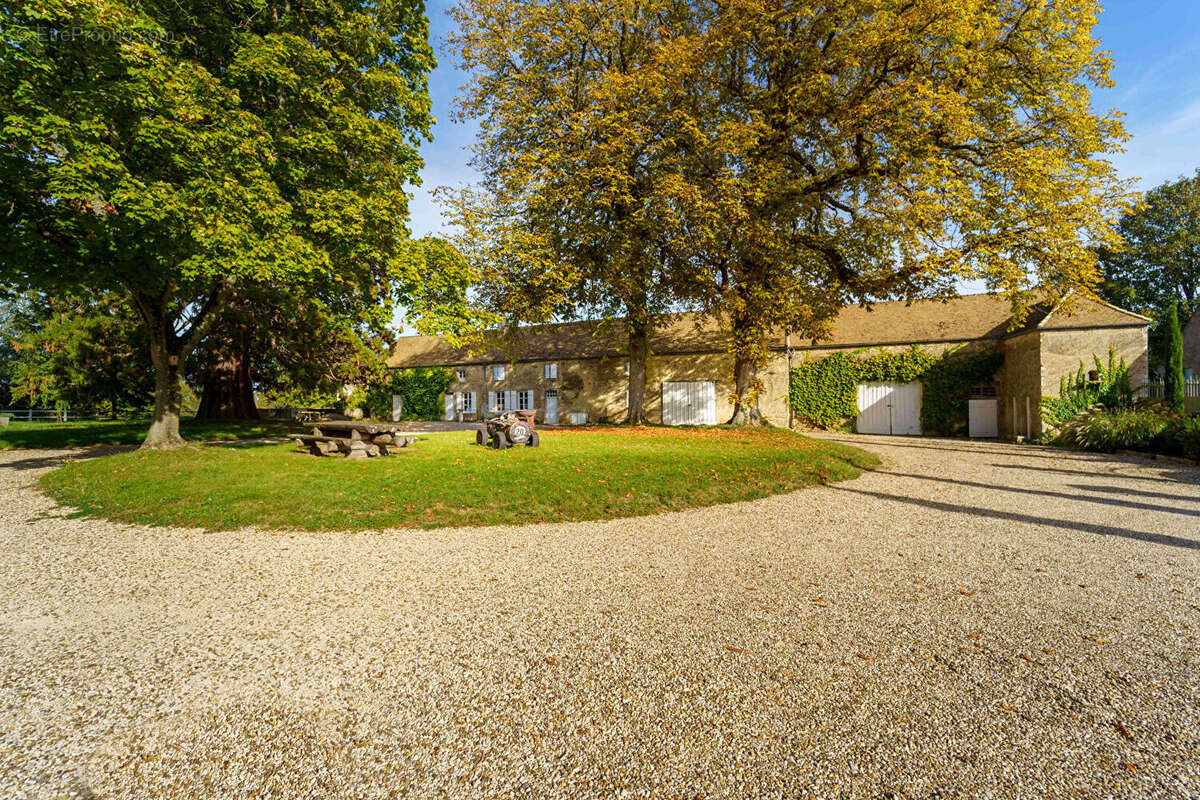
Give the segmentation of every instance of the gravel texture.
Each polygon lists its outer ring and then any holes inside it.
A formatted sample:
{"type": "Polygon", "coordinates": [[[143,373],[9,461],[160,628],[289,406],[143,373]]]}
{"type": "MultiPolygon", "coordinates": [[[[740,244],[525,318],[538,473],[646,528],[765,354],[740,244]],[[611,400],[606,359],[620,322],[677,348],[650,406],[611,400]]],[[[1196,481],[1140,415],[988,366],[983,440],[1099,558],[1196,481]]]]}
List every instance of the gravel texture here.
{"type": "Polygon", "coordinates": [[[1177,463],[948,440],[853,438],[885,458],[885,469],[854,481],[741,504],[609,522],[459,530],[300,534],[153,529],[71,518],[30,486],[54,453],[0,452],[0,798],[633,797],[709,798],[1200,797],[1200,471],[1177,463]]]}

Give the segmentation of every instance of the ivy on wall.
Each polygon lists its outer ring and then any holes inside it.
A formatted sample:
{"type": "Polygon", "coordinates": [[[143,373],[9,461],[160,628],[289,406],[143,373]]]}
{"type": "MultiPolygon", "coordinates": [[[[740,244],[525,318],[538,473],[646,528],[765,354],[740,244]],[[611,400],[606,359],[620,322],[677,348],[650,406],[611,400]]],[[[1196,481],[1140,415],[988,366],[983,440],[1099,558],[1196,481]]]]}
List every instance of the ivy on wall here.
{"type": "Polygon", "coordinates": [[[392,394],[399,394],[402,399],[402,419],[440,420],[444,414],[443,395],[455,378],[450,371],[442,368],[429,367],[392,370],[390,381],[372,385],[367,391],[365,405],[370,417],[377,419],[390,420],[392,412],[392,394]]]}
{"type": "Polygon", "coordinates": [[[906,383],[919,380],[924,386],[921,414],[922,429],[928,432],[951,434],[967,424],[967,395],[972,386],[990,381],[1003,363],[1003,356],[994,349],[979,350],[951,349],[939,356],[915,346],[907,350],[895,352],[882,351],[864,358],[863,351],[839,352],[803,363],[793,369],[789,389],[789,400],[797,416],[813,426],[829,429],[845,427],[857,416],[857,387],[859,383],[882,382],[906,383]]]}

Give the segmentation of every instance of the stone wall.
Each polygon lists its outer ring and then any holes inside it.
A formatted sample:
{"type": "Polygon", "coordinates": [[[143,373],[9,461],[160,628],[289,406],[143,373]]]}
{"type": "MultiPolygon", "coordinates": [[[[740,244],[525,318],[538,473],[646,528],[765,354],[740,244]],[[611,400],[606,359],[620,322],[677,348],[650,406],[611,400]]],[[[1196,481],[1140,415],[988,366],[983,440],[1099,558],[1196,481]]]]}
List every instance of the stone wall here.
{"type": "Polygon", "coordinates": [[[1000,437],[1008,439],[1019,437],[1031,438],[1039,436],[1041,432],[1039,405],[1043,395],[1042,386],[1040,332],[1035,330],[1013,336],[1003,340],[1002,350],[1004,363],[997,380],[998,426],[1000,437]]]}
{"type": "Polygon", "coordinates": [[[1200,308],[1186,324],[1183,330],[1183,366],[1185,370],[1190,369],[1193,378],[1200,379],[1200,308]]]}

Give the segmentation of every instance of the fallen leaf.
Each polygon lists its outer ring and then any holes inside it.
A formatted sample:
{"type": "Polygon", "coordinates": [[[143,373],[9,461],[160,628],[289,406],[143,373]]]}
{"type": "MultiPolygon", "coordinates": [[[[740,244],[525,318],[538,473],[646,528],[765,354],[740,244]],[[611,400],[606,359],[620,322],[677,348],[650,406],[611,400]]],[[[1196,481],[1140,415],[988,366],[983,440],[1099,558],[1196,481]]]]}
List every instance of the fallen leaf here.
{"type": "Polygon", "coordinates": [[[732,646],[727,646],[724,648],[728,651],[736,653],[745,653],[744,649],[732,646]]]}
{"type": "Polygon", "coordinates": [[[556,659],[550,656],[545,656],[543,659],[545,663],[551,666],[555,666],[558,663],[556,659]]]}
{"type": "Polygon", "coordinates": [[[961,588],[957,591],[961,595],[970,597],[975,595],[975,592],[967,590],[961,588]]]}
{"type": "Polygon", "coordinates": [[[1044,648],[1046,647],[1042,648],[1042,652],[1046,654],[1051,654],[1055,652],[1056,651],[1052,648],[1044,648]]]}
{"type": "Polygon", "coordinates": [[[1019,656],[1022,659],[1030,663],[1035,664],[1041,664],[1039,662],[1027,653],[1020,653],[1019,656]]]}
{"type": "Polygon", "coordinates": [[[862,653],[858,653],[858,658],[864,660],[869,661],[874,660],[874,657],[868,654],[862,653]]]}
{"type": "Polygon", "coordinates": [[[999,706],[1002,710],[1015,713],[1017,709],[1014,705],[1005,703],[1003,703],[999,706]]]}
{"type": "Polygon", "coordinates": [[[1138,772],[1136,765],[1129,762],[1124,762],[1124,770],[1128,773],[1132,774],[1138,772]]]}
{"type": "Polygon", "coordinates": [[[1126,739],[1132,742],[1134,738],[1130,732],[1120,720],[1113,720],[1112,724],[1115,730],[1126,739]]]}

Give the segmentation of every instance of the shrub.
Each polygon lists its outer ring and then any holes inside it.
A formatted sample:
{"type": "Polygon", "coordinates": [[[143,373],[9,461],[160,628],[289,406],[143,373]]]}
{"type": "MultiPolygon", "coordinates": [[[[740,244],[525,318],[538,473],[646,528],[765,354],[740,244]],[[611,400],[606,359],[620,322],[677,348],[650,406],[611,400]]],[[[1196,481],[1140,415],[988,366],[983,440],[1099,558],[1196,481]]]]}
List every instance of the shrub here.
{"type": "Polygon", "coordinates": [[[1172,422],[1169,418],[1153,410],[1141,408],[1122,408],[1112,409],[1096,406],[1077,415],[1062,425],[1059,431],[1058,442],[1064,445],[1084,450],[1107,452],[1126,449],[1150,449],[1172,422]]]}
{"type": "Polygon", "coordinates": [[[1115,349],[1110,347],[1107,364],[1102,363],[1098,356],[1093,356],[1098,379],[1090,382],[1082,360],[1077,374],[1061,376],[1059,397],[1043,397],[1040,403],[1040,410],[1043,421],[1052,429],[1060,429],[1069,421],[1095,406],[1111,410],[1132,408],[1134,395],[1127,365],[1123,359],[1117,360],[1115,349]]]}
{"type": "Polygon", "coordinates": [[[1154,442],[1153,449],[1160,452],[1200,461],[1200,417],[1184,418],[1180,417],[1170,421],[1154,442]]]}

